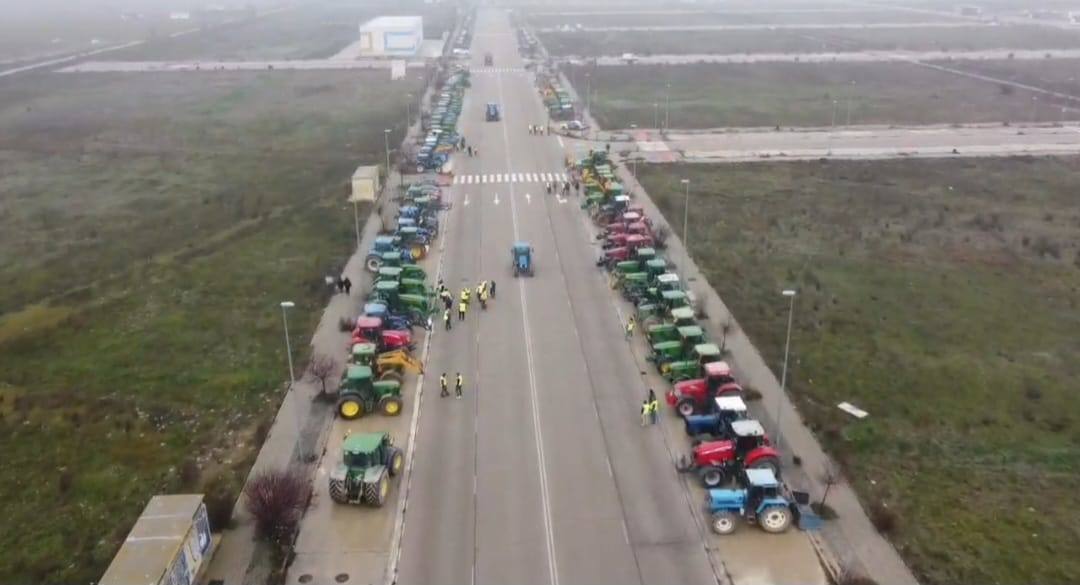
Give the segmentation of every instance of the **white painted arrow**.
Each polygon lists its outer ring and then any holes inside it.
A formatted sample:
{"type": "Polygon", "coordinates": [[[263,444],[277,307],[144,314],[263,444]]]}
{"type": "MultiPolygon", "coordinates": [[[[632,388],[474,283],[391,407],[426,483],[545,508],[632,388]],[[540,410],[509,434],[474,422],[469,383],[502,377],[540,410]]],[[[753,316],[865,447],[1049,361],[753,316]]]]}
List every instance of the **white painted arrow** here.
{"type": "Polygon", "coordinates": [[[494,196],[494,204],[497,205],[499,204],[499,198],[497,192],[494,196]]]}
{"type": "Polygon", "coordinates": [[[468,194],[465,194],[463,204],[466,206],[470,205],[469,204],[469,198],[468,194]]]}
{"type": "Polygon", "coordinates": [[[556,195],[558,203],[561,204],[567,203],[565,202],[568,200],[560,195],[556,195]]]}
{"type": "Polygon", "coordinates": [[[525,196],[527,203],[531,203],[531,195],[528,193],[526,193],[525,196]]]}

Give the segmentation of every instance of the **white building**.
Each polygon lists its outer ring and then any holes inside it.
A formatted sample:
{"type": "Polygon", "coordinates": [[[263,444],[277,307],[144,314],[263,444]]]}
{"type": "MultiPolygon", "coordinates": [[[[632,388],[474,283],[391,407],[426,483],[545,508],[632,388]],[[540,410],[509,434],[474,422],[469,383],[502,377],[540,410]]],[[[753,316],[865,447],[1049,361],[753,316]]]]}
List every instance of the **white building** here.
{"type": "Polygon", "coordinates": [[[411,56],[417,54],[421,47],[423,40],[423,33],[422,16],[383,16],[366,22],[360,25],[359,54],[365,56],[411,56]]]}

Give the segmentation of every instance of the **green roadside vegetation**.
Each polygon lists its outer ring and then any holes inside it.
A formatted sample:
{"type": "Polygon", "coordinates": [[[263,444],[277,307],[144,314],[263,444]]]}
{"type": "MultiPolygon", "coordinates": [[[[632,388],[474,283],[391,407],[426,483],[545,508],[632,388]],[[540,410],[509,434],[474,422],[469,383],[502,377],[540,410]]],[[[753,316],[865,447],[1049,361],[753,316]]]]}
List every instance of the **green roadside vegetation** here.
{"type": "Polygon", "coordinates": [[[1080,522],[1080,496],[1074,488],[1080,469],[1080,412],[1074,391],[1080,370],[1080,217],[1075,187],[1080,158],[1009,158],[991,159],[638,166],[639,178],[667,218],[683,218],[683,177],[691,182],[690,249],[700,267],[773,369],[780,372],[788,307],[779,290],[798,288],[789,375],[790,393],[820,440],[845,469],[877,526],[887,533],[924,583],[1074,583],[1080,580],[1080,560],[1073,554],[1080,522]],[[870,412],[859,421],[835,408],[843,400],[870,412]]]}
{"type": "Polygon", "coordinates": [[[265,435],[287,379],[279,302],[291,299],[290,331],[299,364],[330,292],[321,279],[339,272],[353,245],[352,210],[344,204],[354,166],[383,160],[383,128],[393,128],[392,141],[400,141],[405,124],[404,97],[422,90],[416,76],[390,83],[386,71],[350,72],[218,72],[211,74],[33,75],[0,84],[0,281],[0,441],[5,463],[0,468],[0,583],[91,583],[100,575],[150,495],[170,491],[206,491],[219,503],[234,497],[265,435]]]}
{"type": "MultiPolygon", "coordinates": [[[[1038,113],[1032,105],[1042,105],[1046,116],[1052,106],[1048,98],[1032,101],[1032,92],[905,63],[750,63],[746,64],[694,64],[675,66],[645,65],[631,66],[570,66],[566,74],[582,96],[591,87],[593,115],[602,128],[649,127],[669,109],[671,129],[754,126],[759,127],[821,127],[846,124],[914,124],[997,123],[1029,121],[1038,113]]],[[[1066,111],[1066,119],[1076,119],[1080,112],[1074,110],[1066,111]]]]}

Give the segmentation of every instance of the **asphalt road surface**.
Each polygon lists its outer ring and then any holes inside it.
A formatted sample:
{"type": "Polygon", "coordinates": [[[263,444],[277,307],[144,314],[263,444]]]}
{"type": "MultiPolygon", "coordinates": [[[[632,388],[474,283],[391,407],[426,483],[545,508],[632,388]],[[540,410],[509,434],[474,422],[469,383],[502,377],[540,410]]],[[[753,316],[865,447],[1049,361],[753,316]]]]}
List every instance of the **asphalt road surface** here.
{"type": "MultiPolygon", "coordinates": [[[[646,389],[623,336],[610,294],[598,278],[577,199],[546,195],[543,184],[454,184],[443,268],[445,283],[455,291],[484,279],[497,281],[497,298],[482,312],[475,301],[467,317],[448,333],[437,327],[431,347],[403,533],[398,579],[403,584],[450,583],[709,583],[717,581],[683,488],[658,430],[639,427],[638,408],[646,389]],[[529,242],[535,250],[536,276],[514,279],[509,248],[517,239],[529,242]],[[465,377],[465,398],[439,398],[438,375],[445,371],[451,379],[459,370],[465,377]]],[[[480,150],[479,158],[457,157],[455,174],[563,172],[563,154],[555,138],[529,135],[527,125],[546,121],[530,77],[524,73],[474,73],[462,118],[463,135],[480,150]],[[484,122],[484,104],[489,101],[501,104],[503,121],[484,122]]],[[[472,50],[477,65],[487,51],[493,54],[496,67],[522,68],[513,33],[504,12],[484,11],[478,17],[472,50]]]]}

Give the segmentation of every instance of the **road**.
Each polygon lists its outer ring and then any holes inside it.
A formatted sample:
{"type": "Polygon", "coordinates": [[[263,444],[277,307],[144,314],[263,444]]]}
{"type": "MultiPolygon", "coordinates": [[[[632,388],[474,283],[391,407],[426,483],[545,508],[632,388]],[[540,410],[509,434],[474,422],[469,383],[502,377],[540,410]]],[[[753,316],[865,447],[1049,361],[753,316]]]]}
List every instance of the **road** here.
{"type": "MultiPolygon", "coordinates": [[[[1049,58],[1080,59],[1080,49],[1025,50],[1021,49],[996,49],[976,51],[851,51],[787,53],[671,54],[634,55],[632,64],[619,55],[595,57],[596,64],[603,66],[618,66],[668,64],[727,63],[767,63],[774,62],[795,63],[870,62],[913,61],[1022,60],[1040,60],[1049,58]]],[[[561,62],[590,62],[591,58],[580,56],[559,57],[561,62]]]]}
{"type": "MultiPolygon", "coordinates": [[[[638,426],[637,408],[645,391],[637,366],[620,335],[621,325],[597,270],[577,204],[546,195],[542,184],[512,183],[455,185],[442,273],[453,290],[485,278],[498,282],[498,297],[484,314],[474,312],[450,332],[437,331],[431,349],[401,549],[398,583],[704,583],[716,581],[701,535],[661,435],[638,426]],[[536,277],[513,279],[510,267],[509,246],[518,239],[530,242],[536,253],[536,277]],[[439,399],[437,373],[465,375],[465,399],[439,399]]],[[[555,138],[528,135],[527,125],[546,121],[530,77],[520,71],[515,39],[503,12],[481,12],[471,54],[493,53],[496,64],[511,72],[474,74],[462,121],[465,137],[482,152],[479,158],[458,158],[457,175],[563,172],[563,154],[555,138]],[[488,100],[501,104],[504,118],[499,124],[483,122],[483,106],[488,100]]]]}
{"type": "MultiPolygon", "coordinates": [[[[824,157],[858,159],[958,156],[966,157],[983,156],[1070,154],[1080,153],[1080,126],[1071,123],[1063,126],[1043,126],[1021,127],[990,126],[909,128],[853,127],[834,130],[824,129],[801,131],[744,131],[703,134],[669,134],[664,143],[669,151],[680,152],[684,160],[713,162],[731,162],[768,159],[775,160],[814,159],[824,157]]],[[[643,158],[660,162],[673,160],[669,152],[656,151],[652,141],[642,141],[655,150],[642,153],[643,158]]]]}
{"type": "MultiPolygon", "coordinates": [[[[930,21],[926,22],[878,23],[818,23],[786,24],[708,24],[698,25],[690,24],[682,25],[600,26],[585,26],[564,32],[626,32],[665,31],[672,32],[695,31],[761,31],[784,30],[822,30],[845,29],[870,30],[891,29],[919,29],[936,28],[947,29],[991,27],[990,23],[963,21],[930,21]]],[[[534,30],[538,33],[552,33],[565,31],[559,27],[539,27],[534,30]]]]}

